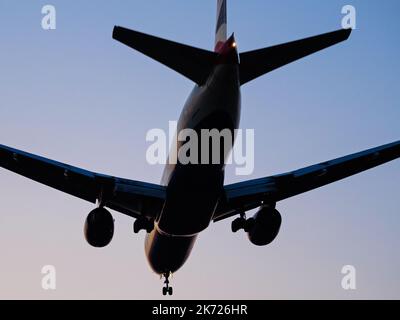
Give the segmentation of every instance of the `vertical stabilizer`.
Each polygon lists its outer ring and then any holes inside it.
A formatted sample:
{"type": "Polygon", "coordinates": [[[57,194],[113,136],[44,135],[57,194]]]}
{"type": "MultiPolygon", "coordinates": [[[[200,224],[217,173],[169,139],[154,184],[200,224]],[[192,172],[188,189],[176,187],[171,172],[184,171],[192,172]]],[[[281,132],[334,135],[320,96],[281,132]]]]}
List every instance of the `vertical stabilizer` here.
{"type": "Polygon", "coordinates": [[[217,0],[217,19],[216,30],[215,47],[215,51],[218,51],[223,44],[227,39],[227,0],[217,0]]]}

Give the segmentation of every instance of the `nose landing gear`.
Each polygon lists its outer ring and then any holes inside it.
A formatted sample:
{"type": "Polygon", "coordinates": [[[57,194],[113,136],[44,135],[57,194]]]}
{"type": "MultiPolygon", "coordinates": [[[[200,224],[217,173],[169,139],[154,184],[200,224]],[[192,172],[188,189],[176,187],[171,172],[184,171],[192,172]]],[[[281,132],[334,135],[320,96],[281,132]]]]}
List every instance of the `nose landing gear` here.
{"type": "Polygon", "coordinates": [[[165,278],[164,285],[165,283],[165,285],[162,290],[163,295],[166,296],[167,294],[171,296],[173,295],[173,288],[169,286],[169,278],[170,274],[167,273],[163,275],[165,278]]]}

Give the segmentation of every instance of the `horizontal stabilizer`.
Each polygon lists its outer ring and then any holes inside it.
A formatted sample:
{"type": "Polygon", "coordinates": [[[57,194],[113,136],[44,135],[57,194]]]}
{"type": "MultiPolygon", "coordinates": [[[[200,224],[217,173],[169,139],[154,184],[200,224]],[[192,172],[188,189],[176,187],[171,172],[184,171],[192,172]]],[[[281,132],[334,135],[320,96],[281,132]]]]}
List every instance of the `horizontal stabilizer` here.
{"type": "Polygon", "coordinates": [[[174,42],[149,35],[117,26],[113,30],[113,38],[130,47],[140,52],[161,63],[193,81],[199,85],[204,84],[212,70],[216,60],[217,54],[213,52],[197,48],[174,42]]]}
{"type": "Polygon", "coordinates": [[[351,29],[344,29],[336,31],[312,37],[275,46],[248,52],[242,53],[240,55],[240,81],[242,85],[278,68],[331,46],[348,39],[351,33],[351,29]]]}

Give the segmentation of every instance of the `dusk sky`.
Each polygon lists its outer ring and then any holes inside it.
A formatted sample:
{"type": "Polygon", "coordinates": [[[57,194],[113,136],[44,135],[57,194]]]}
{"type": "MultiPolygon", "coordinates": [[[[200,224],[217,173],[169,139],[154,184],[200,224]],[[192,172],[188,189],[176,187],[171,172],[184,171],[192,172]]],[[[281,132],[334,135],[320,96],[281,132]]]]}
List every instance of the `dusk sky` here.
{"type": "MultiPolygon", "coordinates": [[[[146,162],[146,133],[153,128],[168,129],[168,121],[176,120],[193,85],[189,80],[112,39],[113,25],[118,25],[210,50],[214,44],[216,1],[159,0],[155,1],[44,1],[0,0],[0,143],[93,171],[153,183],[160,183],[163,165],[151,166],[146,162]],[[43,30],[41,8],[47,4],[55,5],[57,30],[43,30]]],[[[310,0],[251,1],[229,0],[228,5],[228,32],[235,32],[239,51],[247,51],[340,29],[343,5],[351,4],[357,9],[357,27],[348,41],[275,71],[243,87],[241,129],[255,129],[255,170],[251,176],[236,176],[234,166],[227,167],[226,184],[284,172],[395,141],[400,139],[400,94],[398,77],[400,73],[399,0],[328,1],[310,0]]],[[[212,225],[201,234],[187,263],[172,278],[175,299],[400,299],[400,161],[394,161],[356,176],[276,204],[283,217],[281,233],[270,246],[260,248],[252,245],[244,233],[232,234],[229,219],[212,225]],[[356,290],[345,291],[341,286],[341,268],[352,264],[356,269],[356,290]]],[[[94,205],[0,169],[0,299],[161,299],[162,280],[149,269],[144,253],[144,233],[134,235],[132,229],[133,219],[115,212],[115,236],[110,246],[100,250],[88,246],[83,235],[84,220],[94,205]],[[57,273],[57,290],[44,291],[41,286],[41,268],[46,265],[54,265],[57,273]]]]}

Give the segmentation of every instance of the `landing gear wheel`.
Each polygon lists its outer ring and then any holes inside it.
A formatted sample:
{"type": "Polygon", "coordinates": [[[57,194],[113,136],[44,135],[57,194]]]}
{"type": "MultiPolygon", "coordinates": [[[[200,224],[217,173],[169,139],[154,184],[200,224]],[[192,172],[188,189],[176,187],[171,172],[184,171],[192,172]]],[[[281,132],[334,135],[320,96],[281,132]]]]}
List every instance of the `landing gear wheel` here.
{"type": "Polygon", "coordinates": [[[242,214],[241,217],[238,218],[233,221],[231,227],[232,232],[235,233],[243,229],[245,232],[249,232],[253,226],[254,226],[255,222],[254,218],[252,218],[246,219],[244,214],[242,214]]]}
{"type": "Polygon", "coordinates": [[[163,295],[166,296],[167,294],[171,296],[173,295],[173,288],[169,286],[169,274],[164,274],[163,276],[165,277],[165,281],[164,283],[165,285],[162,290],[163,295]]]}
{"type": "Polygon", "coordinates": [[[233,233],[235,233],[242,229],[244,229],[246,225],[246,219],[243,217],[241,217],[236,219],[232,222],[231,229],[233,233]]]}
{"type": "Polygon", "coordinates": [[[154,222],[151,220],[146,219],[148,218],[139,218],[134,222],[133,229],[134,233],[138,234],[141,230],[145,230],[147,233],[151,233],[154,228],[154,222]]]}

